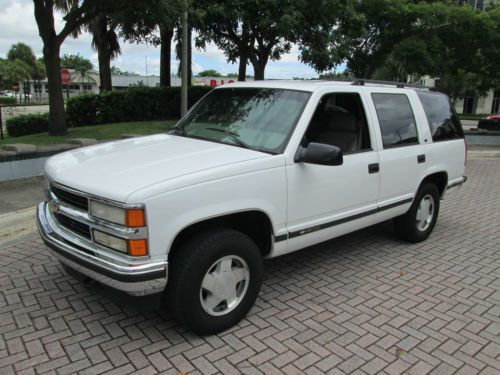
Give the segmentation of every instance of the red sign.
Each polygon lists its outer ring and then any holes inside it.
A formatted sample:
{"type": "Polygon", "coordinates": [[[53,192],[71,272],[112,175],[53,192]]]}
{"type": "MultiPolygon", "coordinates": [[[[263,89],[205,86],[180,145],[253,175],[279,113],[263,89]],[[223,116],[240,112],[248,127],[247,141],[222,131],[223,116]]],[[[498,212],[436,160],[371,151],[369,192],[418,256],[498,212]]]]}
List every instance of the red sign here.
{"type": "Polygon", "coordinates": [[[68,69],[62,69],[60,73],[61,75],[61,79],[63,84],[67,84],[71,82],[71,75],[68,69]]]}

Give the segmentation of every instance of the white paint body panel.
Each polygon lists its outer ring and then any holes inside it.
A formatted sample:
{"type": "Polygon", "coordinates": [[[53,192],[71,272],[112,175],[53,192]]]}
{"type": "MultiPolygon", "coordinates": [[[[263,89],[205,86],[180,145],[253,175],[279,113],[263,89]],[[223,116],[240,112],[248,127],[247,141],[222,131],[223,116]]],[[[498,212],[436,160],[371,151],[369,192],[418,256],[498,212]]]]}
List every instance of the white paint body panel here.
{"type": "MultiPolygon", "coordinates": [[[[353,86],[345,83],[264,81],[266,82],[236,83],[230,87],[271,87],[311,91],[311,96],[283,153],[274,155],[244,149],[239,147],[164,134],[102,144],[63,153],[49,159],[44,170],[50,179],[77,190],[118,202],[136,204],[143,203],[146,207],[150,252],[152,259],[165,259],[176,234],[190,225],[210,218],[237,212],[253,210],[261,211],[270,218],[274,236],[281,236],[307,228],[367,212],[377,211],[377,207],[413,197],[424,177],[436,172],[447,172],[449,181],[457,180],[463,175],[465,154],[464,141],[458,140],[433,143],[422,107],[414,91],[410,89],[353,86]],[[344,156],[344,164],[340,166],[320,166],[293,162],[294,156],[321,96],[333,92],[354,92],[360,94],[365,108],[373,150],[344,156]],[[384,150],[375,109],[369,94],[374,91],[407,94],[415,113],[419,136],[419,145],[384,150]],[[368,164],[380,163],[380,173],[368,174],[368,164]],[[421,154],[426,154],[426,162],[418,165],[416,157],[421,154]]],[[[324,241],[404,213],[410,207],[409,203],[389,209],[275,243],[270,256],[276,256],[324,241]]]]}

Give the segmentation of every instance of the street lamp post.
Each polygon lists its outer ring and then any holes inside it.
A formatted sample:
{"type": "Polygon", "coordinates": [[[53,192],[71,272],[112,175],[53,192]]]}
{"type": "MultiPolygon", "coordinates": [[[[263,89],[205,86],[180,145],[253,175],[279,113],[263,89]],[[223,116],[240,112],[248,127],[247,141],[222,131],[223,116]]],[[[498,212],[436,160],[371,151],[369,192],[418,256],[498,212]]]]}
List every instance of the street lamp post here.
{"type": "Polygon", "coordinates": [[[188,0],[185,0],[185,8],[182,14],[182,58],[181,77],[182,81],[181,92],[181,118],[187,113],[188,105],[188,78],[189,74],[188,63],[188,6],[188,0]]]}

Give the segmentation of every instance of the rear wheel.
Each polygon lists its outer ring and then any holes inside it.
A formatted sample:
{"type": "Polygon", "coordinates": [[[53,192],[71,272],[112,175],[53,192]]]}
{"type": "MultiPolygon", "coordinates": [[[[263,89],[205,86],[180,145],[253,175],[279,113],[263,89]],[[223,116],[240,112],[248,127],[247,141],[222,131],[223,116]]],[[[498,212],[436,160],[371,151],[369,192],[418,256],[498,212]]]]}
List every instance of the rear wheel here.
{"type": "Polygon", "coordinates": [[[433,229],[437,220],[439,209],[440,200],[439,191],[435,184],[428,182],[424,182],[419,189],[411,206],[407,213],[394,219],[394,223],[395,231],[399,238],[409,242],[415,243],[423,241],[429,236],[433,229]]]}
{"type": "Polygon", "coordinates": [[[259,249],[247,235],[231,229],[216,229],[199,234],[184,244],[172,261],[172,267],[166,291],[166,300],[168,307],[180,321],[199,334],[210,334],[219,332],[233,326],[245,316],[253,305],[259,292],[262,278],[262,259],[259,249]]]}

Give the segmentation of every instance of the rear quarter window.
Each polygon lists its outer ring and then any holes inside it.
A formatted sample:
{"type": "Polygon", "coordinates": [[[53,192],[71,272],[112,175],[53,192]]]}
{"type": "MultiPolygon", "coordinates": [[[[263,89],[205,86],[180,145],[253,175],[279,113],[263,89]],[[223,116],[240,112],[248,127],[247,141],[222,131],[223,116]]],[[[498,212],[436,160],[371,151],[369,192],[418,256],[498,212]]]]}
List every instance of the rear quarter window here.
{"type": "Polygon", "coordinates": [[[418,143],[418,135],[413,111],[409,102],[408,97],[404,94],[395,94],[373,93],[372,97],[376,110],[381,131],[384,148],[398,147],[410,145],[418,143]]]}
{"type": "Polygon", "coordinates": [[[464,138],[464,134],[459,120],[447,96],[441,93],[417,91],[417,94],[421,102],[425,112],[431,132],[433,141],[441,141],[464,138]]]}

